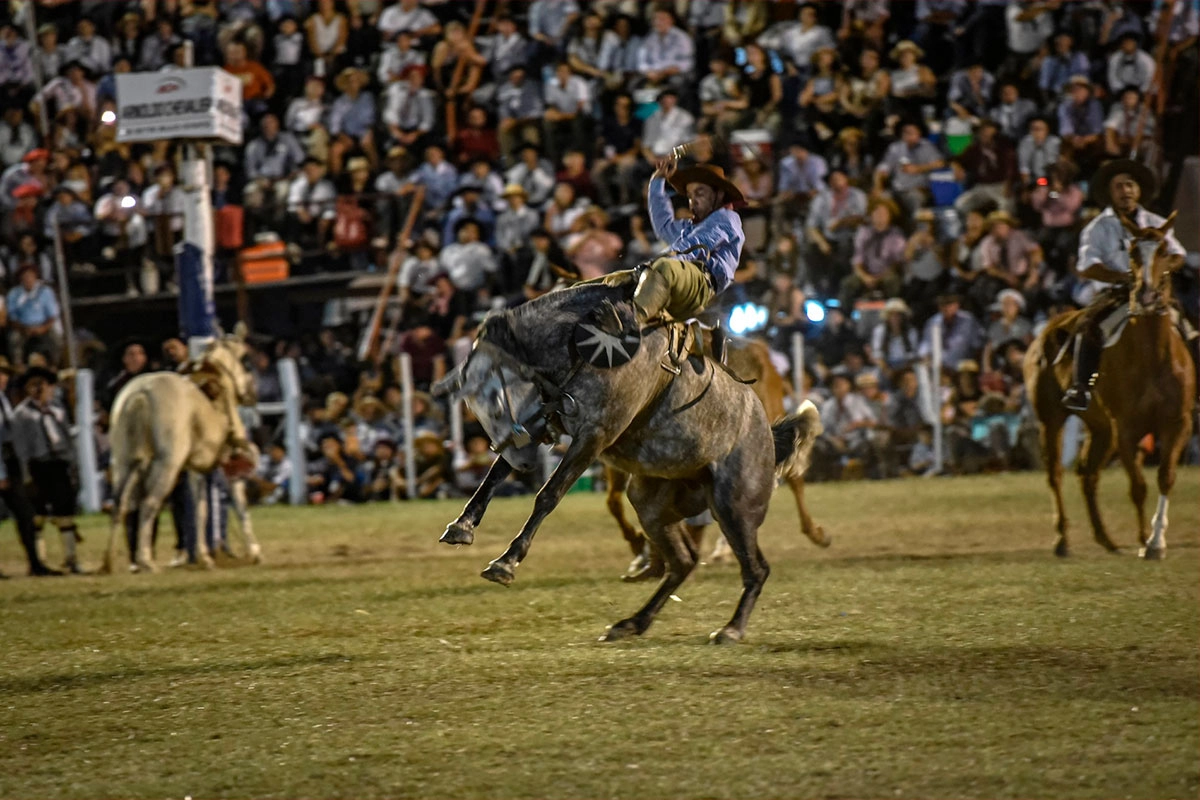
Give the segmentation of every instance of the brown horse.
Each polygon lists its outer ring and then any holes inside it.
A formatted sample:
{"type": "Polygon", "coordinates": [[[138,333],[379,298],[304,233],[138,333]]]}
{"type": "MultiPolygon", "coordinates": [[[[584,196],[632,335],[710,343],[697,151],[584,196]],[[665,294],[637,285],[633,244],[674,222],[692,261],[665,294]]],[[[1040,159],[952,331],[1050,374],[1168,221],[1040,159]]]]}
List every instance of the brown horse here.
{"type": "MultiPolygon", "coordinates": [[[[1105,530],[1096,499],[1100,470],[1109,462],[1115,450],[1130,479],[1132,502],[1137,510],[1140,553],[1146,559],[1160,559],[1165,556],[1168,498],[1176,477],[1176,464],[1191,432],[1196,389],[1191,356],[1170,314],[1171,272],[1181,264],[1179,257],[1168,255],[1164,240],[1174,221],[1174,213],[1159,227],[1141,228],[1123,219],[1130,235],[1131,278],[1129,292],[1129,319],[1117,342],[1104,351],[1090,409],[1080,416],[1089,433],[1077,467],[1096,541],[1111,552],[1119,551],[1105,530]],[[1149,539],[1144,506],[1147,492],[1138,442],[1152,434],[1159,446],[1158,503],[1149,539]]],[[[1069,413],[1060,401],[1073,369],[1069,342],[1081,312],[1075,311],[1053,318],[1028,351],[1024,366],[1027,393],[1041,426],[1042,449],[1055,506],[1057,536],[1056,555],[1068,556],[1067,523],[1062,497],[1061,432],[1069,413]]]]}
{"type": "MultiPolygon", "coordinates": [[[[730,338],[726,345],[726,361],[732,372],[744,380],[753,381],[751,387],[765,409],[770,420],[778,420],[784,416],[784,399],[789,393],[789,389],[770,360],[770,351],[764,342],[752,339],[730,338]]],[[[663,565],[657,556],[647,552],[647,540],[643,533],[628,522],[623,501],[630,475],[610,466],[606,466],[607,505],[634,557],[623,579],[636,580],[661,576],[663,565]]],[[[785,478],[794,495],[803,533],[815,544],[823,548],[831,545],[831,538],[811,518],[804,501],[804,477],[798,476],[785,478]]],[[[688,525],[688,532],[698,550],[704,529],[688,525]]],[[[718,538],[718,551],[723,555],[727,551],[723,539],[718,538]]]]}

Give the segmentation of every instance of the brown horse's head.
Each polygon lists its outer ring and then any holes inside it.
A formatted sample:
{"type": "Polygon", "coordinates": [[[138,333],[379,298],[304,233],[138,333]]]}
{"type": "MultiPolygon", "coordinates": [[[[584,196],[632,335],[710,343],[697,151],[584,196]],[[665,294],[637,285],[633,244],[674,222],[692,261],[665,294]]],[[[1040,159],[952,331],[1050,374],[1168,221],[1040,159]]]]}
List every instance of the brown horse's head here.
{"type": "Polygon", "coordinates": [[[1130,263],[1133,280],[1131,285],[1130,307],[1133,314],[1151,314],[1162,313],[1169,304],[1171,296],[1171,273],[1181,265],[1181,260],[1167,251],[1167,236],[1174,224],[1177,212],[1173,212],[1161,225],[1142,228],[1124,216],[1120,217],[1123,225],[1133,238],[1129,241],[1130,263]]]}

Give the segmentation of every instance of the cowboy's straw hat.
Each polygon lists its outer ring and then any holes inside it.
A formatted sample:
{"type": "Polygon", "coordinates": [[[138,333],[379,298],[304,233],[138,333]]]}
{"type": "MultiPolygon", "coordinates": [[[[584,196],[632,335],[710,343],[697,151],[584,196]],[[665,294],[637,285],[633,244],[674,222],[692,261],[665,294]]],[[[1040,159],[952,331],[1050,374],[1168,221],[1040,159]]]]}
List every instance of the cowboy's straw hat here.
{"type": "Polygon", "coordinates": [[[1018,220],[1006,211],[1002,210],[996,210],[989,213],[984,221],[989,229],[994,225],[998,223],[1005,223],[1012,227],[1019,227],[1020,223],[1018,220]]]}
{"type": "Polygon", "coordinates": [[[904,40],[895,45],[889,55],[894,60],[898,60],[900,54],[904,52],[910,51],[914,53],[918,59],[922,58],[925,54],[924,50],[911,40],[904,40]]]}
{"type": "Polygon", "coordinates": [[[340,92],[347,92],[347,87],[348,83],[351,78],[358,78],[364,84],[369,81],[369,77],[364,70],[354,67],[345,67],[337,76],[334,82],[336,89],[340,92]]]}
{"type": "Polygon", "coordinates": [[[676,171],[668,180],[669,184],[680,193],[686,195],[688,183],[700,183],[708,186],[725,193],[725,202],[737,205],[744,202],[744,197],[739,189],[726,177],[722,168],[706,164],[699,164],[676,171]]]}
{"type": "Polygon", "coordinates": [[[892,313],[900,313],[906,315],[911,315],[911,310],[907,303],[901,298],[898,297],[888,298],[883,307],[882,312],[885,316],[892,313]]]}

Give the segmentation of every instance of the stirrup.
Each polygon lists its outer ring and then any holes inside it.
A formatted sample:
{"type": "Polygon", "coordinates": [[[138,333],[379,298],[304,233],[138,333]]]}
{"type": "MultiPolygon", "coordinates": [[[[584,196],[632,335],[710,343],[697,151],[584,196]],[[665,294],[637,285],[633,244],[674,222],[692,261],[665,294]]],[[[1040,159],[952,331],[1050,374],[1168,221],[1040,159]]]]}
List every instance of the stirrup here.
{"type": "Polygon", "coordinates": [[[1090,407],[1092,399],[1092,393],[1089,388],[1076,386],[1071,386],[1064,394],[1061,401],[1063,405],[1067,410],[1079,413],[1086,412],[1090,407]]]}
{"type": "Polygon", "coordinates": [[[660,365],[663,369],[677,376],[681,374],[682,362],[686,360],[687,354],[683,352],[684,342],[681,338],[681,329],[676,325],[668,325],[668,346],[666,355],[660,365]]]}

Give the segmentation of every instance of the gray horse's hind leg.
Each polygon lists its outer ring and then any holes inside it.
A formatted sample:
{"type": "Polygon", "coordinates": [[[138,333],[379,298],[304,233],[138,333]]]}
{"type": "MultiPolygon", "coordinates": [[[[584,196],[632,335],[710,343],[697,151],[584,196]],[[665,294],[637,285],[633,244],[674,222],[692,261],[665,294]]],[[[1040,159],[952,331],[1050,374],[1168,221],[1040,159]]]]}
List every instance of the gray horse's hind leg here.
{"type": "Polygon", "coordinates": [[[448,526],[438,541],[445,543],[469,545],[473,543],[475,528],[480,522],[497,488],[511,473],[513,468],[505,459],[501,458],[495,461],[482,482],[470,499],[457,519],[448,526]]]}
{"type": "Polygon", "coordinates": [[[732,478],[729,474],[715,478],[712,499],[712,509],[717,521],[740,565],[743,591],[734,614],[727,625],[711,634],[710,639],[715,643],[740,642],[744,636],[746,626],[770,570],[757,542],[757,532],[764,519],[770,496],[769,490],[762,497],[756,497],[752,478],[737,480],[735,471],[732,478]]]}
{"type": "Polygon", "coordinates": [[[631,617],[618,621],[609,628],[602,641],[611,642],[644,633],[672,594],[686,579],[697,563],[697,547],[688,536],[680,514],[672,508],[677,485],[667,480],[635,476],[629,486],[629,495],[648,538],[664,560],[666,572],[661,583],[648,602],[631,617]]]}
{"type": "Polygon", "coordinates": [[[537,494],[534,503],[534,510],[518,535],[500,557],[492,561],[481,574],[485,579],[508,586],[513,581],[515,569],[524,558],[541,523],[557,506],[570,488],[598,457],[600,449],[594,442],[576,438],[571,444],[561,462],[537,494]]]}
{"type": "Polygon", "coordinates": [[[172,490],[179,468],[155,459],[149,466],[144,476],[141,501],[138,507],[137,551],[134,555],[135,563],[139,571],[156,572],[151,549],[151,542],[154,524],[165,500],[172,490]]]}

